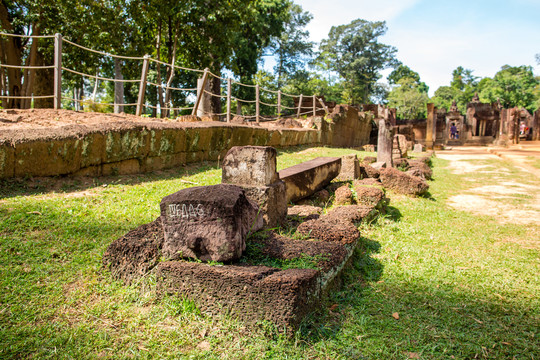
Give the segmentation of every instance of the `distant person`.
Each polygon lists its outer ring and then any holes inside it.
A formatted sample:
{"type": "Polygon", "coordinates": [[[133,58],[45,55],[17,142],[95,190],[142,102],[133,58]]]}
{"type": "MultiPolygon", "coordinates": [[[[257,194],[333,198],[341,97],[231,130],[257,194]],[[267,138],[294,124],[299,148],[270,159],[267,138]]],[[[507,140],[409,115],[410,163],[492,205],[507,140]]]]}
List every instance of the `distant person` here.
{"type": "Polygon", "coordinates": [[[451,139],[456,139],[457,129],[457,128],[453,122],[452,125],[450,129],[451,137],[451,139]]]}
{"type": "Polygon", "coordinates": [[[459,139],[459,130],[456,130],[455,139],[459,139]]]}

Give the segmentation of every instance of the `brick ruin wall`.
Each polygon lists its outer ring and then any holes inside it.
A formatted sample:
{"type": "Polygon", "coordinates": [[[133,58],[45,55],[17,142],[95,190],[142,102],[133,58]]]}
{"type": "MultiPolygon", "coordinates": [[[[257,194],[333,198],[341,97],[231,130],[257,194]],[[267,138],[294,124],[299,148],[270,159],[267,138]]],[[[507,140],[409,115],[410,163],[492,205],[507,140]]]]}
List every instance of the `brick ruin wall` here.
{"type": "Polygon", "coordinates": [[[154,122],[140,123],[119,122],[100,126],[79,125],[35,131],[22,135],[14,130],[3,130],[0,134],[0,179],[31,176],[49,176],[66,175],[99,176],[141,173],[176,167],[184,164],[222,159],[228,150],[234,146],[256,145],[280,148],[302,145],[320,145],[352,147],[368,144],[371,122],[367,126],[364,117],[359,118],[358,111],[344,110],[327,120],[320,121],[317,129],[280,129],[229,124],[218,122],[176,123],[158,123],[154,122]]]}

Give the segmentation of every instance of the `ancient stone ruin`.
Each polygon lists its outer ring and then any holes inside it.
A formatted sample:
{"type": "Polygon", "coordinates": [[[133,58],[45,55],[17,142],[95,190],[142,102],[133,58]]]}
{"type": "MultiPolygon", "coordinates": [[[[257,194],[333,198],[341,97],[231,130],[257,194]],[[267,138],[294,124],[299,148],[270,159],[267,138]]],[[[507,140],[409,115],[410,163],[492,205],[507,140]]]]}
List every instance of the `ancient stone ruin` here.
{"type": "MultiPolygon", "coordinates": [[[[410,179],[421,179],[391,168],[383,169],[380,174],[371,168],[369,159],[360,162],[356,156],[346,156],[346,169],[340,173],[342,158],[318,158],[276,173],[276,150],[269,147],[246,146],[231,149],[223,161],[222,184],[184,189],[163,198],[160,205],[161,216],[151,223],[142,225],[112,243],[103,255],[103,264],[110,270],[113,277],[129,283],[150,273],[155,274],[157,295],[174,294],[194,301],[201,311],[210,315],[228,314],[251,324],[264,320],[272,322],[282,331],[289,332],[297,328],[306,316],[317,309],[334,286],[339,284],[340,275],[351,258],[360,238],[357,224],[373,220],[379,213],[384,212],[389,202],[383,186],[400,191],[400,180],[405,177],[405,192],[419,193],[422,186],[410,179]],[[326,215],[321,207],[312,205],[293,205],[287,208],[287,202],[306,201],[317,202],[325,191],[324,199],[334,205],[326,215]],[[294,230],[298,238],[294,239],[280,235],[273,229],[280,224],[294,230]],[[278,264],[282,262],[295,263],[299,265],[282,268],[278,264]],[[346,198],[345,206],[338,206],[340,193],[346,198]],[[344,180],[335,182],[339,173],[344,180]],[[394,170],[401,174],[393,176],[394,170]]],[[[413,168],[412,160],[407,165],[413,168]]]]}

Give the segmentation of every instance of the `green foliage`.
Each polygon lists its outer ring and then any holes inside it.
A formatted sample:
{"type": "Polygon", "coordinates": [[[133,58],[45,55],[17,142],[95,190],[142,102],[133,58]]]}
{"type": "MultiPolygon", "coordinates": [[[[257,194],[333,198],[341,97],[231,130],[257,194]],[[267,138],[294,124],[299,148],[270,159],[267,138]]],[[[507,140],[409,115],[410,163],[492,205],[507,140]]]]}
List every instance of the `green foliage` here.
{"type": "Polygon", "coordinates": [[[276,56],[276,63],[274,70],[277,77],[277,83],[280,88],[285,82],[286,78],[293,76],[300,70],[304,68],[306,61],[310,59],[313,54],[313,49],[314,43],[309,40],[309,33],[305,28],[314,17],[308,12],[303,11],[302,7],[290,1],[288,11],[288,17],[284,25],[284,30],[280,35],[275,37],[268,49],[276,56]]]}
{"type": "MultiPolygon", "coordinates": [[[[441,86],[435,91],[434,96],[431,100],[437,108],[443,108],[449,110],[454,99],[456,102],[461,93],[460,90],[454,88],[450,86],[441,86]]],[[[463,112],[466,110],[465,107],[460,107],[458,104],[458,108],[463,112]]]]}
{"type": "Polygon", "coordinates": [[[494,95],[499,98],[502,105],[507,108],[514,107],[523,107],[532,112],[536,111],[537,101],[539,100],[537,88],[540,84],[539,80],[535,78],[531,66],[524,66],[513,67],[506,65],[495,75],[491,84],[494,95]]]}
{"type": "Polygon", "coordinates": [[[419,84],[412,78],[408,77],[404,77],[398,81],[398,83],[388,95],[388,103],[389,107],[397,108],[397,117],[403,119],[412,119],[425,118],[426,110],[426,105],[429,99],[428,95],[422,91],[419,84]]]}
{"type": "Polygon", "coordinates": [[[378,38],[386,33],[387,28],[385,22],[374,22],[358,19],[346,25],[332,26],[327,39],[323,40],[320,45],[320,53],[318,61],[323,64],[328,70],[337,72],[345,80],[346,100],[350,103],[368,103],[370,98],[374,91],[375,85],[380,76],[379,71],[397,63],[394,56],[397,51],[394,47],[377,42],[378,38]]]}
{"type": "Polygon", "coordinates": [[[427,94],[429,89],[429,88],[425,83],[420,81],[420,77],[418,73],[414,71],[404,64],[401,64],[396,68],[389,74],[387,78],[390,85],[397,85],[400,80],[407,78],[412,79],[418,86],[418,90],[427,94]]]}

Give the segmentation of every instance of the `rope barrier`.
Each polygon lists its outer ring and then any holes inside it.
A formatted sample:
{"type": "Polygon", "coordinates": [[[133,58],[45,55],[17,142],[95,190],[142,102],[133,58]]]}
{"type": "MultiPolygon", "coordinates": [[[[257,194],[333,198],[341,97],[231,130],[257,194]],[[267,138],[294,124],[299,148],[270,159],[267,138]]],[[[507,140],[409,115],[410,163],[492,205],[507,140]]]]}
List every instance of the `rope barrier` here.
{"type": "Polygon", "coordinates": [[[90,100],[89,99],[83,100],[73,98],[69,98],[63,97],[63,99],[65,99],[79,103],[95,104],[108,106],[112,106],[116,105],[125,107],[130,106],[135,106],[138,104],[136,103],[121,104],[113,103],[103,103],[90,100]]]}
{"type": "Polygon", "coordinates": [[[204,90],[204,93],[210,95],[214,97],[222,98],[226,98],[228,96],[224,95],[220,95],[214,94],[206,90],[204,90]]]}
{"type": "Polygon", "coordinates": [[[195,69],[178,66],[179,65],[169,64],[167,63],[153,58],[149,58],[150,61],[158,63],[166,66],[171,67],[171,66],[177,69],[189,71],[199,72],[200,73],[204,73],[204,70],[195,69]]]}
{"type": "Polygon", "coordinates": [[[164,110],[173,110],[171,111],[177,110],[181,111],[182,110],[191,110],[194,108],[192,107],[176,107],[178,108],[172,107],[160,107],[147,104],[144,104],[143,106],[148,108],[164,110]]]}
{"type": "Polygon", "coordinates": [[[78,75],[87,77],[100,80],[117,82],[124,83],[138,83],[141,81],[139,80],[127,80],[121,79],[123,80],[118,79],[106,78],[98,76],[86,74],[72,70],[71,69],[62,67],[62,70],[64,70],[78,75]]]}
{"type": "Polygon", "coordinates": [[[47,66],[30,66],[18,65],[14,65],[0,64],[0,67],[9,68],[28,69],[52,69],[56,66],[53,65],[47,66]]]}
{"type": "Polygon", "coordinates": [[[279,106],[276,104],[272,104],[266,103],[262,101],[259,101],[259,103],[267,106],[275,107],[279,106]]]}
{"type": "Polygon", "coordinates": [[[13,99],[39,99],[54,98],[54,95],[33,96],[18,96],[4,95],[0,95],[0,98],[13,99]]]}
{"type": "Polygon", "coordinates": [[[257,101],[255,100],[251,100],[253,101],[247,100],[245,100],[237,98],[231,98],[234,100],[245,103],[254,103],[257,101]]]}
{"type": "Polygon", "coordinates": [[[83,46],[63,38],[62,41],[72,45],[80,48],[84,50],[110,57],[115,58],[129,60],[144,60],[144,57],[133,57],[127,56],[115,55],[105,52],[92,49],[83,46]]]}
{"type": "Polygon", "coordinates": [[[165,85],[164,84],[162,85],[148,81],[147,80],[147,84],[149,84],[163,89],[167,89],[181,91],[195,91],[198,89],[196,88],[182,88],[168,87],[165,85]]]}
{"type": "Polygon", "coordinates": [[[53,38],[56,36],[54,35],[28,35],[12,34],[1,32],[0,31],[0,35],[4,36],[8,36],[26,38],[53,38]]]}

